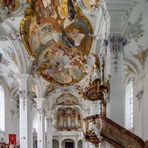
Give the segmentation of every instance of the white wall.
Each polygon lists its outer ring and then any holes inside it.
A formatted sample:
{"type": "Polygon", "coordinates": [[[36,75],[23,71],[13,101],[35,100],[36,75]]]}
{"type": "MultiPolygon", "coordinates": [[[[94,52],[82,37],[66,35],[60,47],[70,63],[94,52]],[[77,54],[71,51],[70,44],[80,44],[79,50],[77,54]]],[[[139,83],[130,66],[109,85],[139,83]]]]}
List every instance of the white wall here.
{"type": "Polygon", "coordinates": [[[142,128],[143,126],[142,130],[142,134],[144,139],[147,140],[148,140],[148,72],[147,72],[144,78],[143,83],[144,89],[143,87],[144,91],[143,89],[144,92],[142,102],[142,128]]]}
{"type": "Polygon", "coordinates": [[[5,102],[5,131],[2,133],[0,133],[0,138],[2,138],[5,140],[3,141],[7,143],[9,142],[8,139],[8,134],[16,134],[17,136],[17,142],[19,138],[19,114],[17,112],[16,106],[16,102],[11,100],[10,97],[10,92],[11,88],[10,90],[9,88],[3,81],[1,77],[0,81],[2,88],[3,86],[5,99],[4,102],[5,100],[4,104],[5,102]],[[13,109],[14,113],[12,115],[12,111],[13,109]]]}
{"type": "Polygon", "coordinates": [[[124,103],[125,103],[124,99],[124,95],[123,80],[123,52],[119,52],[118,55],[118,65],[117,72],[115,72],[114,63],[113,65],[114,59],[114,55],[112,55],[112,59],[111,70],[110,93],[110,103],[108,104],[110,109],[110,111],[109,118],[118,124],[122,126],[124,126],[124,111],[125,113],[124,107],[124,103]]]}
{"type": "Polygon", "coordinates": [[[134,85],[134,133],[139,136],[145,140],[148,140],[148,72],[146,72],[144,76],[140,76],[135,80],[134,85]]]}
{"type": "MultiPolygon", "coordinates": [[[[16,110],[16,104],[11,101],[9,97],[9,96],[6,95],[5,102],[5,128],[6,126],[5,131],[5,133],[6,135],[11,134],[16,134],[17,136],[17,142],[19,139],[19,115],[16,110]],[[13,116],[12,117],[11,110],[13,110],[15,112],[13,116]]],[[[8,143],[8,139],[7,137],[7,141],[8,143]]]]}
{"type": "Polygon", "coordinates": [[[143,82],[142,78],[139,78],[135,80],[134,85],[134,102],[133,100],[134,106],[134,133],[139,136],[142,137],[143,137],[142,134],[142,119],[143,121],[142,116],[142,98],[140,98],[144,96],[142,95],[143,87],[143,82]]]}

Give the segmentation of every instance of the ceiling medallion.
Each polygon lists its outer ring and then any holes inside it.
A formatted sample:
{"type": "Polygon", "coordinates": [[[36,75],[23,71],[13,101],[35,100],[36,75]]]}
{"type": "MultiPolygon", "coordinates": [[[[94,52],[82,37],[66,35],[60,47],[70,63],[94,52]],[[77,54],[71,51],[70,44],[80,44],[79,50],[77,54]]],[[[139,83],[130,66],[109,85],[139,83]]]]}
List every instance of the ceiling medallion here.
{"type": "Polygon", "coordinates": [[[30,8],[27,8],[25,12],[25,16],[21,23],[20,30],[22,39],[27,51],[29,55],[35,59],[35,63],[38,68],[38,73],[47,81],[62,85],[70,85],[76,82],[78,82],[84,77],[85,73],[84,65],[87,61],[83,57],[88,54],[91,48],[92,42],[92,27],[88,19],[84,16],[79,7],[77,7],[75,0],[64,0],[60,1],[56,0],[56,1],[51,0],[50,2],[45,0],[29,0],[30,8]]]}

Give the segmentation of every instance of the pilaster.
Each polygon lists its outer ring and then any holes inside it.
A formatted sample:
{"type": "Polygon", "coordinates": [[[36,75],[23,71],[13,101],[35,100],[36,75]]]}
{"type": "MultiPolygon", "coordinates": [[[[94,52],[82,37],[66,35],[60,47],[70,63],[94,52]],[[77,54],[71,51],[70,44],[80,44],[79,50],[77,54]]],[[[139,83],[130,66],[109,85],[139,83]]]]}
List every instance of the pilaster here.
{"type": "Polygon", "coordinates": [[[126,45],[127,41],[124,37],[118,34],[111,34],[110,37],[109,41],[110,41],[111,59],[111,79],[110,96],[111,98],[109,106],[110,111],[110,115],[109,115],[112,120],[116,122],[122,126],[124,126],[124,119],[125,101],[124,96],[123,79],[123,62],[124,46],[126,45]]]}
{"type": "Polygon", "coordinates": [[[60,138],[59,143],[59,148],[62,148],[62,140],[60,138]]]}
{"type": "Polygon", "coordinates": [[[52,121],[51,112],[49,109],[46,114],[47,116],[46,121],[47,119],[47,148],[52,148],[52,131],[53,133],[52,128],[53,130],[52,125],[52,121]]]}
{"type": "Polygon", "coordinates": [[[43,98],[35,98],[35,100],[37,104],[37,115],[38,123],[37,138],[37,142],[38,148],[45,148],[45,116],[44,107],[44,103],[45,99],[43,98]]]}
{"type": "Polygon", "coordinates": [[[19,83],[19,105],[20,121],[20,148],[32,148],[33,145],[31,143],[32,135],[33,137],[31,128],[30,126],[32,125],[29,123],[30,117],[30,113],[29,115],[30,109],[30,99],[28,97],[28,92],[27,87],[29,75],[27,74],[15,74],[14,76],[19,83]]]}
{"type": "Polygon", "coordinates": [[[76,139],[75,142],[75,148],[78,148],[78,139],[76,139]]]}

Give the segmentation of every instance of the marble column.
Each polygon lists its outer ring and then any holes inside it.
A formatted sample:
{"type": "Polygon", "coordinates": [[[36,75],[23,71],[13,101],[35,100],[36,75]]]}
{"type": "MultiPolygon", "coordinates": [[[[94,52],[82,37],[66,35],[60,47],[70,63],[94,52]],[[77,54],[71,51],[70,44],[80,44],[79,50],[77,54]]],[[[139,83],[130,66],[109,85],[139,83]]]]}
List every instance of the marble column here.
{"type": "Polygon", "coordinates": [[[30,148],[33,148],[33,118],[32,105],[32,100],[31,99],[33,98],[29,98],[29,111],[28,109],[29,115],[29,120],[28,118],[29,124],[29,132],[30,140],[29,138],[30,144],[30,148]]]}
{"type": "Polygon", "coordinates": [[[35,100],[37,104],[37,116],[38,122],[37,137],[37,142],[38,148],[45,148],[45,118],[44,107],[44,103],[45,99],[43,98],[35,98],[35,100]]]}
{"type": "Polygon", "coordinates": [[[83,148],[88,148],[89,144],[87,141],[83,141],[83,148]]]}
{"type": "Polygon", "coordinates": [[[99,148],[110,148],[106,145],[108,144],[104,141],[103,141],[99,144],[99,148]]]}
{"type": "Polygon", "coordinates": [[[31,148],[33,147],[32,143],[31,139],[32,141],[32,132],[31,127],[33,126],[29,123],[30,119],[30,115],[31,107],[30,99],[28,99],[27,83],[29,76],[28,74],[17,74],[13,76],[17,79],[17,80],[19,83],[19,106],[20,122],[19,120],[20,128],[19,126],[20,130],[20,148],[31,148]]]}
{"type": "Polygon", "coordinates": [[[110,37],[109,41],[110,41],[111,59],[111,75],[110,98],[111,96],[110,103],[110,111],[110,115],[109,115],[111,119],[122,126],[124,126],[124,121],[125,105],[123,81],[123,67],[124,65],[123,60],[124,46],[126,45],[127,41],[123,36],[116,34],[111,34],[110,37]]]}
{"type": "Polygon", "coordinates": [[[75,148],[78,148],[78,140],[75,140],[75,148]]]}
{"type": "Polygon", "coordinates": [[[62,140],[59,140],[59,148],[63,148],[62,145],[62,140]]]}
{"type": "Polygon", "coordinates": [[[53,130],[52,132],[53,127],[52,126],[52,122],[51,111],[47,111],[47,115],[46,113],[47,117],[46,119],[47,121],[47,148],[52,148],[52,134],[53,130]]]}

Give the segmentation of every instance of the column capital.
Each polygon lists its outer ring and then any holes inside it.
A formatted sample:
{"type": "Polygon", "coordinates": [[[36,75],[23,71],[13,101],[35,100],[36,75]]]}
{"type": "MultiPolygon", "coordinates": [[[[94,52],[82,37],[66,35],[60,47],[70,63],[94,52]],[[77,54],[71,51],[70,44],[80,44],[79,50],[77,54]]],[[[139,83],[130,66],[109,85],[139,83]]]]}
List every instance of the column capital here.
{"type": "Polygon", "coordinates": [[[18,80],[28,79],[30,77],[28,76],[32,76],[29,74],[15,74],[12,76],[18,80]]]}
{"type": "Polygon", "coordinates": [[[51,110],[46,110],[46,115],[47,119],[51,119],[51,114],[52,116],[51,110]]]}
{"type": "Polygon", "coordinates": [[[37,109],[40,109],[38,110],[43,109],[44,104],[45,102],[45,98],[34,98],[35,102],[36,100],[37,105],[37,109]]]}
{"type": "Polygon", "coordinates": [[[123,50],[123,47],[127,44],[127,40],[123,35],[119,34],[118,34],[113,33],[109,35],[109,40],[111,48],[112,51],[115,52],[119,52],[123,50]]]}
{"type": "Polygon", "coordinates": [[[20,90],[24,89],[22,90],[27,89],[27,84],[29,76],[29,74],[14,74],[13,77],[18,81],[20,88],[19,86],[20,90]]]}

